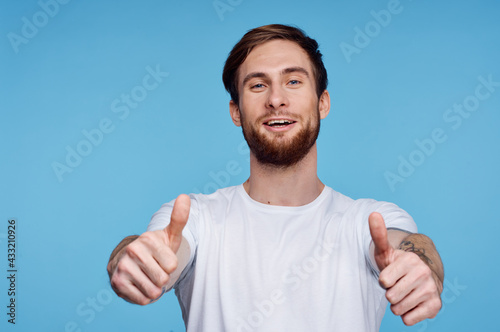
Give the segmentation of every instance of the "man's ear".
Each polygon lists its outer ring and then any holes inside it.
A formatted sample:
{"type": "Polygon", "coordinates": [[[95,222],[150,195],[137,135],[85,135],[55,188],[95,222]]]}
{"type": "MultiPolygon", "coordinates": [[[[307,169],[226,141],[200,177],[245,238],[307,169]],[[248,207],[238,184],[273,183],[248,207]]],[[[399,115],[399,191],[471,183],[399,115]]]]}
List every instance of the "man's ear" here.
{"type": "Polygon", "coordinates": [[[329,92],[326,90],[324,90],[324,91],[322,94],[319,99],[319,105],[320,119],[324,119],[329,114],[330,108],[330,99],[329,92]]]}
{"type": "Polygon", "coordinates": [[[234,124],[239,127],[240,125],[241,127],[241,116],[240,112],[239,107],[232,99],[229,103],[229,108],[231,117],[234,124]]]}

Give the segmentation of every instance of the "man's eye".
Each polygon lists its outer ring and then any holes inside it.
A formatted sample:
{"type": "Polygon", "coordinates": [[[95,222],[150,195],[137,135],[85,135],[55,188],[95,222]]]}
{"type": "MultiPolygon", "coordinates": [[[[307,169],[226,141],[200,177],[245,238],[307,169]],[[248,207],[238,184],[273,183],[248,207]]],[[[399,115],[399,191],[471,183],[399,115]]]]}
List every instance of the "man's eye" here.
{"type": "Polygon", "coordinates": [[[252,84],[251,88],[260,88],[264,87],[264,85],[260,83],[257,84],[253,85],[252,84]]]}
{"type": "Polygon", "coordinates": [[[289,84],[294,85],[296,85],[300,83],[300,81],[296,80],[293,80],[289,81],[289,84]]]}

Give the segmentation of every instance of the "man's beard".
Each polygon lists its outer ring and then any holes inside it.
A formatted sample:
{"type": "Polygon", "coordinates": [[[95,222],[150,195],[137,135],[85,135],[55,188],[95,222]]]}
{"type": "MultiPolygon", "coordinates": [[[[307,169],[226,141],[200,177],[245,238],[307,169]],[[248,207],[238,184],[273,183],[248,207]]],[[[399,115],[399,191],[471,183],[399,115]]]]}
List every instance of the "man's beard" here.
{"type": "MultiPolygon", "coordinates": [[[[302,129],[290,139],[284,140],[281,138],[287,133],[283,132],[272,132],[273,138],[269,138],[267,135],[259,134],[255,127],[245,121],[242,116],[242,128],[244,137],[249,146],[250,150],[261,164],[278,168],[286,168],[295,165],[305,157],[314,145],[319,134],[320,124],[319,109],[313,118],[308,121],[302,129]]],[[[262,121],[257,121],[257,125],[262,125],[262,121]]],[[[264,117],[259,118],[264,120],[264,117]]]]}

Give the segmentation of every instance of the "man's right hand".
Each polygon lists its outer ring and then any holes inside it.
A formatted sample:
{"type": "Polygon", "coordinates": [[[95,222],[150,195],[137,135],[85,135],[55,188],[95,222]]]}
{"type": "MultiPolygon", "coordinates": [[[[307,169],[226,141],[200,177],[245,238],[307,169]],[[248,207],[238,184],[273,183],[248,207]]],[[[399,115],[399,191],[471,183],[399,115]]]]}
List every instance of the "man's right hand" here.
{"type": "Polygon", "coordinates": [[[129,302],[142,305],[148,304],[159,298],[164,292],[164,288],[168,283],[172,274],[178,266],[178,259],[176,255],[182,241],[182,231],[188,220],[190,205],[190,197],[183,194],[178,196],[174,204],[169,225],[162,230],[146,232],[118,251],[110,260],[107,267],[110,278],[111,285],[117,295],[129,302]]]}

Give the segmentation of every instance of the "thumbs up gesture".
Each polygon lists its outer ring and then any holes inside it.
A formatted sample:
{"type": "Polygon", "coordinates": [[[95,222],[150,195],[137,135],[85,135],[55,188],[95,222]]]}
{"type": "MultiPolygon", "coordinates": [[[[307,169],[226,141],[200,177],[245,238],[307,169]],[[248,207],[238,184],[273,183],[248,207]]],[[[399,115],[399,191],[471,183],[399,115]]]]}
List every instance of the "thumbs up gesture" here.
{"type": "MultiPolygon", "coordinates": [[[[108,270],[112,287],[119,296],[132,303],[143,305],[150,303],[158,299],[165,292],[165,288],[179,265],[177,254],[181,247],[182,239],[182,231],[188,221],[190,205],[190,198],[186,195],[179,195],[175,201],[169,225],[161,230],[146,232],[141,235],[124,239],[112,253],[108,266],[108,270]]],[[[188,254],[182,263],[187,264],[188,254]]]]}
{"type": "Polygon", "coordinates": [[[380,271],[379,280],[381,286],[386,289],[386,297],[391,304],[391,311],[396,315],[400,316],[406,325],[413,325],[427,318],[435,318],[441,307],[440,293],[442,292],[444,275],[441,261],[433,243],[429,238],[421,234],[409,234],[396,230],[387,230],[383,217],[378,213],[374,212],[369,217],[369,225],[372,241],[373,257],[380,271]],[[395,249],[390,243],[395,241],[400,245],[395,249]]]}
{"type": "Polygon", "coordinates": [[[168,226],[163,230],[168,240],[168,244],[171,250],[176,254],[181,243],[182,237],[182,231],[187,223],[189,215],[190,207],[190,200],[189,196],[185,195],[179,195],[175,201],[171,216],[171,220],[168,226]]]}

